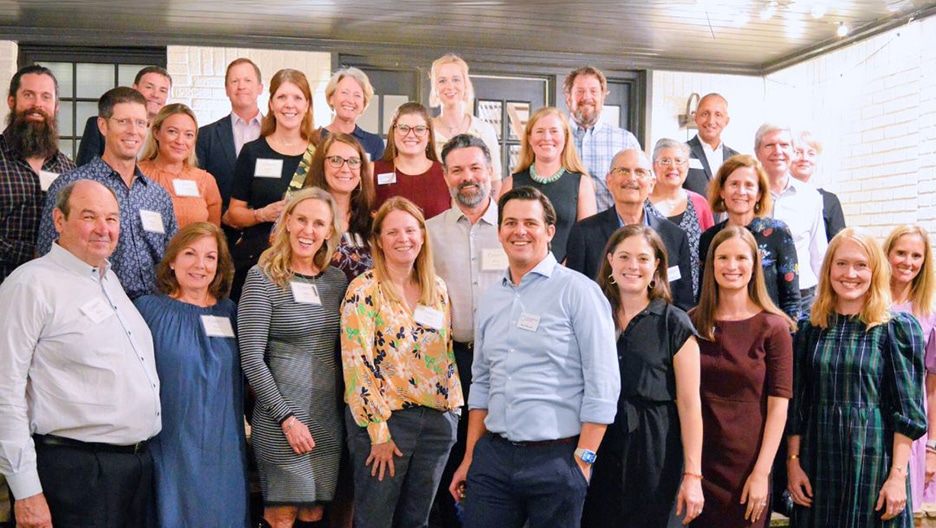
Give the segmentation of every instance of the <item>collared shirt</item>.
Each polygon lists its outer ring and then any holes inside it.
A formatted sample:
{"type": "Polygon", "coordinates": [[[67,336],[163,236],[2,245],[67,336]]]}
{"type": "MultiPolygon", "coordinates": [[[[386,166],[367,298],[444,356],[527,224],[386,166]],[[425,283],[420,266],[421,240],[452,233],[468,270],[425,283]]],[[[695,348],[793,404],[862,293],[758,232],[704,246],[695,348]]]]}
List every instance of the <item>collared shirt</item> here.
{"type": "Polygon", "coordinates": [[[514,441],[543,441],[570,437],[579,434],[583,423],[609,424],[614,420],[620,388],[614,325],[610,306],[595,282],[558,264],[550,252],[546,257],[522,278],[518,286],[513,284],[508,269],[501,281],[486,292],[478,309],[472,384],[469,399],[469,409],[487,409],[486,429],[514,441]]]}
{"type": "Polygon", "coordinates": [[[786,188],[778,195],[771,192],[774,203],[772,217],[785,222],[789,228],[795,244],[798,262],[800,289],[807,289],[817,285],[823,259],[828,246],[823,217],[823,203],[821,195],[810,185],[788,175],[786,188]]]}
{"type": "Polygon", "coordinates": [[[615,127],[607,123],[601,122],[588,129],[581,128],[574,120],[570,118],[570,124],[576,149],[595,185],[596,189],[597,211],[603,211],[614,205],[613,197],[605,182],[605,176],[610,169],[611,162],[617,153],[625,149],[641,149],[639,142],[633,134],[623,128],[615,127]]]}
{"type": "Polygon", "coordinates": [[[101,270],[89,265],[55,243],[49,253],[18,268],[0,287],[0,472],[5,475],[16,497],[29,497],[42,491],[36,467],[36,456],[31,434],[51,434],[87,442],[128,445],[151,438],[161,430],[159,383],[155,366],[152,337],[145,322],[122,289],[117,277],[108,267],[102,277],[101,270]]]}
{"type": "Polygon", "coordinates": [[[488,208],[474,225],[456,205],[427,221],[436,273],[446,282],[452,305],[453,335],[456,342],[474,342],[474,317],[483,293],[501,278],[507,263],[506,256],[497,236],[497,205],[491,198],[488,208]]]}
{"type": "Polygon", "coordinates": [[[700,138],[699,137],[699,142],[701,145],[709,166],[711,169],[713,177],[718,171],[724,161],[724,149],[721,148],[721,142],[718,146],[713,147],[700,138]]]}
{"type": "Polygon", "coordinates": [[[244,120],[233,111],[230,116],[231,120],[236,152],[238,156],[242,148],[245,143],[256,140],[260,137],[262,114],[258,112],[255,116],[248,121],[244,120]]]}
{"type": "MultiPolygon", "coordinates": [[[[370,159],[366,161],[375,162],[383,158],[385,150],[385,144],[383,139],[377,134],[371,133],[364,130],[357,124],[351,134],[361,144],[370,159]]],[[[327,128],[323,127],[319,129],[321,132],[321,139],[324,140],[330,132],[327,128]]]]}
{"type": "MultiPolygon", "coordinates": [[[[18,266],[33,258],[36,253],[36,240],[45,192],[41,190],[40,177],[33,170],[27,161],[7,143],[7,130],[0,137],[0,284],[18,266]]],[[[75,169],[75,164],[59,151],[56,155],[44,160],[41,171],[50,173],[59,174],[75,169]]]]}
{"type": "Polygon", "coordinates": [[[170,195],[161,185],[143,175],[137,166],[131,186],[128,188],[121,176],[98,156],[87,164],[61,176],[51,185],[47,194],[39,231],[37,250],[40,255],[47,253],[58,236],[52,219],[56,196],[61,188],[74,181],[81,179],[89,179],[104,184],[115,192],[120,210],[120,235],[117,247],[109,260],[116,274],[130,299],[154,292],[155,283],[155,268],[163,257],[167,243],[177,231],[177,223],[170,195]],[[145,229],[143,220],[144,216],[153,219],[149,229],[155,229],[155,225],[161,224],[162,233],[145,229]]]}

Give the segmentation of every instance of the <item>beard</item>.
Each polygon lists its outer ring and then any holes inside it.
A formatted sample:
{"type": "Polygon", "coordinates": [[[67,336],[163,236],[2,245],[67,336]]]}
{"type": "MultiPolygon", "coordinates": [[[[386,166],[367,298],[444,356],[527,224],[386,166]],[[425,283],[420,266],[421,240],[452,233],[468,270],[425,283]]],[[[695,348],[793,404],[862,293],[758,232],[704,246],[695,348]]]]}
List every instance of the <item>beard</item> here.
{"type": "Polygon", "coordinates": [[[490,184],[486,185],[480,184],[476,184],[472,182],[464,182],[454,189],[450,189],[450,193],[457,202],[463,206],[468,207],[475,207],[490,196],[491,188],[490,184]],[[466,188],[472,185],[477,185],[478,187],[476,191],[467,190],[466,188]]]}
{"type": "Polygon", "coordinates": [[[54,156],[58,151],[58,143],[59,139],[56,120],[40,109],[34,108],[10,113],[8,117],[8,127],[4,136],[13,151],[25,158],[33,158],[38,157],[44,159],[54,156]],[[32,121],[27,116],[31,113],[38,113],[43,117],[42,121],[32,121]]]}
{"type": "Polygon", "coordinates": [[[600,113],[598,112],[597,105],[591,106],[593,105],[578,104],[572,112],[573,119],[583,128],[589,128],[597,123],[600,117],[600,113]]]}

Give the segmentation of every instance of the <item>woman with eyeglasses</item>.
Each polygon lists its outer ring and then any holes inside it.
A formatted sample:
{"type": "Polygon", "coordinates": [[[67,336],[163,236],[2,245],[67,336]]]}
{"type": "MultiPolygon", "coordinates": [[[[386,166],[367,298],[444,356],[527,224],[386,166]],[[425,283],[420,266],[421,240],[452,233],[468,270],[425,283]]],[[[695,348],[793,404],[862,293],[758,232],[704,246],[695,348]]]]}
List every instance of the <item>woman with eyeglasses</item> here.
{"type": "Polygon", "coordinates": [[[552,242],[552,251],[558,262],[565,260],[566,243],[572,226],[575,222],[596,214],[597,210],[594,185],[576,151],[572,139],[572,134],[566,118],[556,107],[545,107],[536,111],[528,120],[523,136],[519,163],[512,175],[505,179],[500,192],[505,193],[515,186],[532,186],[545,194],[555,207],[557,215],[556,230],[552,242]]]}
{"type": "Polygon", "coordinates": [[[651,213],[669,220],[681,228],[686,234],[689,241],[692,277],[693,294],[698,298],[701,270],[699,255],[699,241],[702,233],[714,225],[713,215],[705,197],[682,187],[688,175],[689,155],[690,151],[688,145],[671,139],[663,138],[656,143],[653,153],[653,168],[656,178],[656,183],[648,198],[653,206],[649,209],[651,213]]]}
{"type": "Polygon", "coordinates": [[[407,198],[422,209],[425,218],[431,218],[450,208],[451,199],[443,174],[443,167],[434,148],[435,134],[431,126],[428,110],[421,103],[409,102],[399,106],[393,117],[388,133],[388,144],[382,159],[374,163],[373,171],[376,185],[376,197],[375,210],[391,197],[398,196],[407,198]]]}

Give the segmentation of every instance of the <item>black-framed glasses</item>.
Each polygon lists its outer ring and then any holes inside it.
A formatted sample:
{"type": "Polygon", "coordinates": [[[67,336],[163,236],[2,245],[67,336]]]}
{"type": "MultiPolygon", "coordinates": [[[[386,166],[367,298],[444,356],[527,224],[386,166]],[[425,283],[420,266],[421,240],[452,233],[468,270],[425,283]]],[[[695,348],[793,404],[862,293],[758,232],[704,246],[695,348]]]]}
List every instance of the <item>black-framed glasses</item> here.
{"type": "Polygon", "coordinates": [[[349,168],[356,169],[360,167],[362,163],[361,159],[356,157],[350,158],[344,158],[340,156],[334,155],[325,158],[331,167],[339,169],[346,163],[348,164],[349,168]]]}
{"type": "Polygon", "coordinates": [[[397,124],[394,128],[405,137],[411,130],[416,137],[422,137],[426,135],[429,129],[427,125],[421,125],[411,126],[403,124],[397,124]]]}

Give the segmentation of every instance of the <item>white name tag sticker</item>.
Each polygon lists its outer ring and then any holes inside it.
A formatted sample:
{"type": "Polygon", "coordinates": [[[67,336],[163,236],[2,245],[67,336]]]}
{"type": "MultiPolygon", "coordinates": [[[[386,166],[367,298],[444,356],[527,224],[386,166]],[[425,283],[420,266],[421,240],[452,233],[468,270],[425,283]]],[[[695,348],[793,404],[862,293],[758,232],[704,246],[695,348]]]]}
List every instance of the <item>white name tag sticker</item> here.
{"type": "Polygon", "coordinates": [[[703,164],[702,164],[700,159],[696,158],[690,158],[689,161],[689,168],[692,169],[704,170],[703,164]]]}
{"type": "Polygon", "coordinates": [[[522,313],[518,321],[517,326],[519,329],[535,332],[537,331],[540,320],[540,316],[526,313],[522,313]]]}
{"type": "Polygon", "coordinates": [[[211,337],[218,337],[231,338],[235,337],[234,330],[230,318],[210,315],[202,315],[201,318],[206,334],[211,337]]]}
{"type": "Polygon", "coordinates": [[[486,249],[482,249],[482,271],[504,271],[509,265],[509,263],[506,252],[501,248],[490,248],[486,249]]]}
{"type": "Polygon", "coordinates": [[[290,284],[293,296],[295,302],[303,304],[321,305],[321,300],[316,285],[312,284],[292,281],[290,284]]]}
{"type": "Polygon", "coordinates": [[[51,185],[59,176],[59,174],[54,172],[41,170],[39,173],[39,177],[40,185],[42,191],[47,191],[51,185]]]}
{"type": "Polygon", "coordinates": [[[279,159],[267,159],[261,158],[256,160],[254,177],[275,178],[281,178],[282,172],[283,160],[279,159]]]}
{"type": "Polygon", "coordinates": [[[173,179],[173,187],[176,195],[182,197],[200,197],[197,183],[193,180],[177,179],[173,179]]]}
{"type": "Polygon", "coordinates": [[[436,330],[440,330],[444,323],[444,315],[442,311],[423,305],[417,305],[413,315],[415,322],[423,326],[436,330]]]}
{"type": "Polygon", "coordinates": [[[681,274],[680,270],[678,266],[673,266],[668,268],[667,272],[670,282],[673,282],[677,280],[681,279],[681,274]]]}
{"type": "Polygon", "coordinates": [[[142,224],[145,231],[164,234],[165,230],[160,212],[145,210],[140,209],[140,215],[142,224]]]}
{"type": "Polygon", "coordinates": [[[396,172],[389,172],[387,173],[382,173],[377,175],[377,181],[378,185],[386,185],[396,183],[396,172]]]}
{"type": "Polygon", "coordinates": [[[80,307],[80,311],[86,315],[94,324],[98,324],[114,314],[113,309],[103,300],[98,298],[86,303],[80,307]]]}

